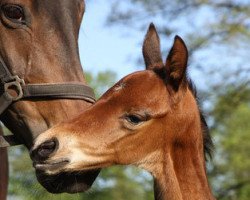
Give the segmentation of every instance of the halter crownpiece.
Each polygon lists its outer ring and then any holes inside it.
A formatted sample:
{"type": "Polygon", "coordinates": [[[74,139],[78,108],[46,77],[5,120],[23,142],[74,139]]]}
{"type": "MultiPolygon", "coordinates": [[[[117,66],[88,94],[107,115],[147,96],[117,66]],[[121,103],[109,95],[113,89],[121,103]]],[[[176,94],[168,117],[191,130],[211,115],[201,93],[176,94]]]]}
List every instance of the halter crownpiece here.
{"type": "MultiPolygon", "coordinates": [[[[24,80],[20,78],[16,75],[12,75],[2,59],[0,57],[0,117],[8,108],[12,103],[22,100],[28,100],[32,99],[39,100],[67,99],[83,100],[91,103],[95,103],[95,97],[93,89],[86,85],[81,83],[70,82],[64,83],[55,83],[33,84],[25,84],[24,80]]],[[[13,134],[8,136],[0,136],[0,148],[5,147],[22,144],[13,134]]]]}

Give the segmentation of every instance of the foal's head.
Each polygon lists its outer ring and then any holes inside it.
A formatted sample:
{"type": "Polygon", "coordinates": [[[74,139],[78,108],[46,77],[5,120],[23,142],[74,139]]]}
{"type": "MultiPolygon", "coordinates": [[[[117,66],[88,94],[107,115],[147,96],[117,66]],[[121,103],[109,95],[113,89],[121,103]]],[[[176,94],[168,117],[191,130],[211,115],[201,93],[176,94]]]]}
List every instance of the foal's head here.
{"type": "Polygon", "coordinates": [[[159,38],[154,26],[151,24],[147,33],[143,46],[143,53],[146,66],[146,70],[133,73],[123,78],[110,89],[91,107],[76,118],[61,124],[49,130],[43,134],[36,140],[35,146],[32,152],[32,156],[39,158],[40,151],[44,150],[43,146],[49,141],[54,140],[58,143],[58,149],[51,153],[49,157],[44,158],[40,157],[39,162],[35,163],[36,168],[44,170],[50,174],[56,174],[63,171],[75,171],[95,169],[105,167],[116,164],[134,164],[150,171],[154,171],[157,163],[164,162],[162,154],[171,154],[177,148],[191,148],[199,149],[203,157],[203,137],[201,133],[202,128],[199,110],[197,104],[186,77],[187,63],[188,54],[187,49],[183,41],[180,37],[176,36],[172,47],[165,63],[162,60],[160,48],[159,38]]]}

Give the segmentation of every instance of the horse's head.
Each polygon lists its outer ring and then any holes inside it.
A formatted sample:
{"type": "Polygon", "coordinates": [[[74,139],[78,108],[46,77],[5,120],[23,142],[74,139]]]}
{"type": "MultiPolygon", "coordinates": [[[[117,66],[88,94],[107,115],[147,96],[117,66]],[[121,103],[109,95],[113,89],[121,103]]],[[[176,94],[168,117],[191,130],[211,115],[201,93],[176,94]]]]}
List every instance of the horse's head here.
{"type": "Polygon", "coordinates": [[[122,79],[110,89],[91,107],[76,118],[52,128],[37,138],[32,155],[38,162],[34,164],[36,168],[45,170],[49,174],[56,174],[61,172],[96,169],[116,164],[135,164],[152,172],[157,163],[165,161],[160,157],[164,154],[171,153],[175,145],[186,145],[193,141],[194,137],[184,134],[192,125],[200,131],[200,117],[195,98],[188,86],[188,82],[186,78],[186,72],[188,53],[185,45],[181,38],[177,36],[175,39],[174,44],[164,64],[162,60],[158,35],[153,25],[151,25],[146,36],[143,47],[143,53],[146,66],[146,70],[133,73],[122,79]],[[56,149],[47,148],[51,146],[51,140],[58,144],[56,149]]]}
{"type": "MultiPolygon", "coordinates": [[[[11,74],[18,75],[26,84],[79,82],[85,83],[78,53],[78,36],[81,22],[85,7],[83,0],[62,0],[58,1],[44,0],[0,0],[0,54],[1,60],[5,63],[11,74]]],[[[48,101],[24,100],[12,104],[1,117],[1,121],[16,135],[22,140],[29,149],[32,147],[34,139],[42,132],[61,121],[73,116],[81,110],[85,109],[90,103],[80,100],[58,100],[48,101]]],[[[58,176],[49,176],[44,174],[41,170],[37,170],[37,177],[41,184],[51,192],[74,192],[84,190],[90,186],[98,173],[93,172],[87,173],[69,174],[65,173],[58,176]]]]}

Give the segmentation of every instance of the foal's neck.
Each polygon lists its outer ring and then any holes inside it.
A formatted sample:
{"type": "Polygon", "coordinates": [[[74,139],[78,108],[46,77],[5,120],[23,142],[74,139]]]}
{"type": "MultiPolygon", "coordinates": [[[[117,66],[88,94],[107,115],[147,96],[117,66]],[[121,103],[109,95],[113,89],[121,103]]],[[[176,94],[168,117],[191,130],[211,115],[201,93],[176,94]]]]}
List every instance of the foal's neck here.
{"type": "Polygon", "coordinates": [[[203,148],[198,147],[200,145],[190,144],[194,146],[185,148],[181,144],[177,144],[170,152],[164,151],[162,154],[162,158],[163,162],[158,165],[156,172],[153,173],[154,177],[154,185],[155,199],[158,200],[212,200],[214,199],[210,190],[208,183],[203,152],[203,148]]]}
{"type": "Polygon", "coordinates": [[[191,200],[189,199],[196,200],[210,200],[214,199],[211,193],[208,183],[203,162],[199,157],[193,157],[193,154],[192,157],[184,158],[182,160],[181,156],[180,159],[174,161],[170,156],[167,158],[166,162],[162,163],[161,170],[158,175],[157,172],[154,177],[154,185],[155,199],[158,200],[191,200]]]}

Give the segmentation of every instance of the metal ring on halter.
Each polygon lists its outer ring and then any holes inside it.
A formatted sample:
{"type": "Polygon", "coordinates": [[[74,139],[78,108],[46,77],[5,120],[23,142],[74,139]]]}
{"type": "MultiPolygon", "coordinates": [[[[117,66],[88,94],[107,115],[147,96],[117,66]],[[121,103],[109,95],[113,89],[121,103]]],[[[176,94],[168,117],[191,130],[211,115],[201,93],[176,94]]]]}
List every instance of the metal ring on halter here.
{"type": "Polygon", "coordinates": [[[22,99],[23,95],[23,93],[22,86],[26,84],[25,83],[24,80],[19,78],[18,76],[13,76],[13,81],[5,83],[4,86],[4,90],[7,95],[7,99],[8,98],[13,101],[17,101],[21,99],[22,99]],[[9,91],[10,89],[15,91],[16,93],[17,94],[13,96],[9,91]]]}

